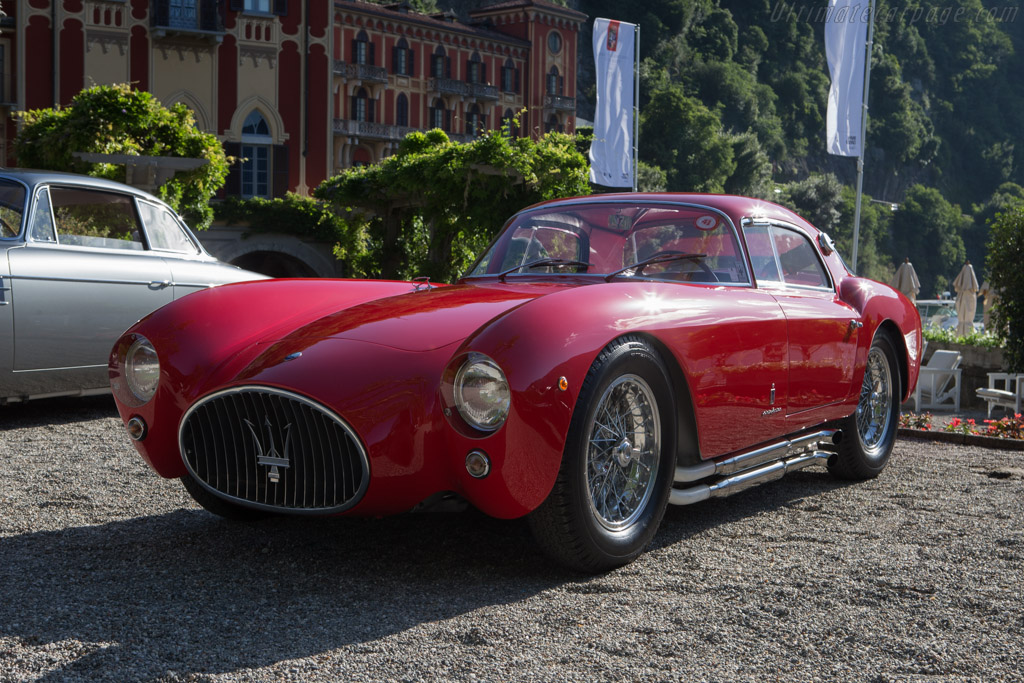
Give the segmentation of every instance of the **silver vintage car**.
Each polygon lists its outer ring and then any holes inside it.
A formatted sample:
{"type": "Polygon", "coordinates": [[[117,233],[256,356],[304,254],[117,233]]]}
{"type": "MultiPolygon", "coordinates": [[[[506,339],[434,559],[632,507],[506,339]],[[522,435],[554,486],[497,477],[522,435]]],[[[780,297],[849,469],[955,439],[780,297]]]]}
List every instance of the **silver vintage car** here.
{"type": "Polygon", "coordinates": [[[124,330],[149,312],[199,289],[230,282],[261,279],[265,276],[220,262],[208,254],[177,214],[154,196],[119,183],[84,176],[52,172],[0,169],[0,404],[50,396],[99,394],[109,391],[107,363],[112,344],[124,330]]]}

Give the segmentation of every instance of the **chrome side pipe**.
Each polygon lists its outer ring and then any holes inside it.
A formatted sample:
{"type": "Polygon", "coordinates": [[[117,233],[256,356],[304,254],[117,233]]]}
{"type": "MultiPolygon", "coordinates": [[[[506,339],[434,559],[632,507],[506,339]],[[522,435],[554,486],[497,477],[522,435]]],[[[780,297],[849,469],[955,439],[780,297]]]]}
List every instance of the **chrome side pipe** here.
{"type": "Polygon", "coordinates": [[[724,497],[747,489],[759,484],[780,479],[786,474],[828,459],[836,453],[836,445],[842,436],[840,430],[823,430],[818,432],[763,447],[716,462],[707,462],[694,466],[676,467],[675,482],[690,482],[714,476],[723,476],[721,480],[708,484],[700,484],[682,489],[672,489],[668,503],[676,505],[692,504],[714,497],[724,497]]]}

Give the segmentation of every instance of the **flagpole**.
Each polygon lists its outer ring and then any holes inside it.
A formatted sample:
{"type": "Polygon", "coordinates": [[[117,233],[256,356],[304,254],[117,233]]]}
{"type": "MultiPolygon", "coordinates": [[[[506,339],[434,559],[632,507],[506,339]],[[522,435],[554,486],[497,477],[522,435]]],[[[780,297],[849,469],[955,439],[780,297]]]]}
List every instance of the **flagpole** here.
{"type": "Polygon", "coordinates": [[[864,165],[864,155],[866,147],[866,132],[868,108],[868,100],[875,14],[870,0],[867,7],[870,15],[870,21],[868,37],[866,45],[866,54],[862,109],[859,153],[857,163],[857,181],[853,235],[851,267],[856,273],[858,251],[864,165]]]}
{"type": "Polygon", "coordinates": [[[638,157],[639,105],[639,55],[640,25],[636,23],[635,28],[634,55],[634,92],[633,133],[633,181],[632,190],[634,193],[638,191],[638,157]]]}

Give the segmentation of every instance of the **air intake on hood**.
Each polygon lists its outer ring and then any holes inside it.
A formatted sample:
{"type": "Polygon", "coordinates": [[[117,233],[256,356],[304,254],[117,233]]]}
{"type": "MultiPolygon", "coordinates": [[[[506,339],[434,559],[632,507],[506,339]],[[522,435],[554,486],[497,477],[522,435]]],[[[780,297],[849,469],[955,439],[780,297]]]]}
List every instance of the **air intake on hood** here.
{"type": "Polygon", "coordinates": [[[365,492],[369,479],[369,467],[365,451],[352,429],[329,410],[302,396],[266,387],[244,386],[212,394],[190,408],[182,422],[179,439],[183,459],[190,473],[209,490],[223,498],[249,506],[282,512],[323,514],[343,511],[353,506],[365,492]]]}

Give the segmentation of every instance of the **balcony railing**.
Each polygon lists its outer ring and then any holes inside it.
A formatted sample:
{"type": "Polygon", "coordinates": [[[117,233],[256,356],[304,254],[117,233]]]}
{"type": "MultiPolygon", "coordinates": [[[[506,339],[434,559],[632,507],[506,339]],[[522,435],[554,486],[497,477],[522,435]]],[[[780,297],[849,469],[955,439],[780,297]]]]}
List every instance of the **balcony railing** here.
{"type": "Polygon", "coordinates": [[[544,107],[550,109],[562,111],[575,111],[576,107],[576,102],[575,98],[557,95],[545,95],[544,102],[544,107]]]}
{"type": "Polygon", "coordinates": [[[429,80],[428,87],[431,91],[442,94],[469,95],[469,83],[449,78],[444,78],[436,77],[429,80]]]}
{"type": "Polygon", "coordinates": [[[380,83],[388,83],[388,75],[385,67],[365,64],[356,64],[348,63],[342,60],[334,60],[334,74],[349,80],[359,80],[367,82],[380,83]]]}
{"type": "Polygon", "coordinates": [[[479,83],[470,83],[470,96],[480,100],[489,100],[493,101],[497,100],[499,96],[498,89],[496,86],[479,83]]]}
{"type": "Polygon", "coordinates": [[[333,122],[333,132],[337,135],[345,135],[368,139],[398,141],[402,139],[409,133],[417,129],[406,126],[401,126],[374,122],[339,119],[335,118],[333,122]]]}

